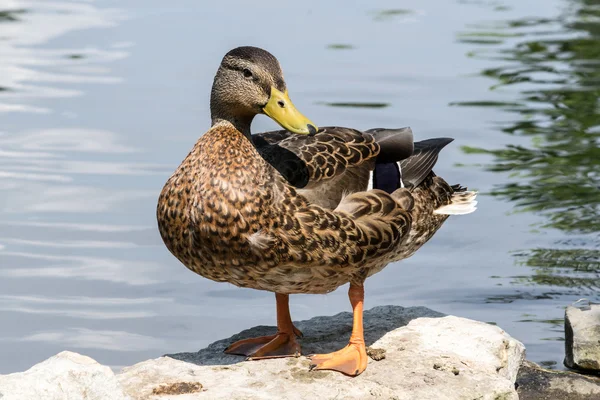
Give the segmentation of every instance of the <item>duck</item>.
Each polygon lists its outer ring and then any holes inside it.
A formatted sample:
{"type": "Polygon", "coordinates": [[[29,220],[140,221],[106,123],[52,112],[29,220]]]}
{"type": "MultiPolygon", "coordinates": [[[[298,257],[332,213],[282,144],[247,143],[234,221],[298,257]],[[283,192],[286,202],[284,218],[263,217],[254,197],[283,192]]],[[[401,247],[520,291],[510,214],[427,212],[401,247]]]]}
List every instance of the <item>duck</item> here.
{"type": "Polygon", "coordinates": [[[244,46],[226,52],[215,75],[210,96],[211,126],[196,142],[189,153],[166,182],[158,198],[157,213],[158,228],[165,246],[185,267],[203,277],[218,282],[226,282],[239,287],[273,292],[275,296],[277,331],[274,335],[244,339],[231,344],[224,352],[243,356],[250,360],[301,355],[300,332],[293,324],[289,308],[289,296],[293,294],[325,294],[349,283],[348,295],[353,314],[352,332],[347,346],[333,353],[309,355],[311,370],[331,370],[355,377],[367,369],[367,356],[363,331],[364,281],[391,263],[410,257],[434,235],[450,215],[468,214],[476,210],[476,193],[458,185],[451,185],[432,171],[442,149],[454,139],[438,138],[415,142],[411,128],[390,129],[378,128],[364,131],[343,127],[319,127],[296,109],[290,98],[279,61],[270,53],[258,47],[244,46]],[[259,113],[268,116],[281,126],[282,130],[251,134],[251,122],[259,113]]]}

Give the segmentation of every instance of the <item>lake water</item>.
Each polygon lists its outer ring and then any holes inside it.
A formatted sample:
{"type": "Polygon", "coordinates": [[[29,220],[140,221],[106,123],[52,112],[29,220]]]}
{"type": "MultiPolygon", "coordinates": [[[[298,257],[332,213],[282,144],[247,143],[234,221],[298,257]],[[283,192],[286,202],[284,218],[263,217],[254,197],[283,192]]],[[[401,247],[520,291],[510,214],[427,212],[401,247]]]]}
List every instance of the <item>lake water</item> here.
{"type": "MultiPolygon", "coordinates": [[[[138,0],[59,1],[1,0],[0,9],[0,373],[20,371],[64,349],[80,352],[115,368],[167,353],[193,351],[251,326],[275,323],[273,295],[208,281],[187,270],[164,248],[155,224],[155,204],[162,185],[210,123],[208,102],[213,76],[223,54],[234,46],[251,44],[271,51],[281,61],[290,92],[297,107],[319,125],[338,125],[358,128],[411,126],[417,139],[449,135],[457,140],[442,152],[436,171],[451,183],[460,183],[482,192],[476,214],[451,218],[428,244],[409,260],[391,265],[366,282],[366,307],[387,304],[429,307],[438,311],[496,323],[526,345],[529,359],[562,369],[564,307],[581,298],[600,300],[600,146],[600,0],[476,1],[425,0],[360,2],[310,0],[301,2],[222,0],[217,2],[138,0]]],[[[350,310],[345,287],[327,296],[301,295],[291,297],[292,317],[298,320],[350,310]]],[[[252,127],[257,131],[277,128],[272,121],[259,116],[252,127]]]]}

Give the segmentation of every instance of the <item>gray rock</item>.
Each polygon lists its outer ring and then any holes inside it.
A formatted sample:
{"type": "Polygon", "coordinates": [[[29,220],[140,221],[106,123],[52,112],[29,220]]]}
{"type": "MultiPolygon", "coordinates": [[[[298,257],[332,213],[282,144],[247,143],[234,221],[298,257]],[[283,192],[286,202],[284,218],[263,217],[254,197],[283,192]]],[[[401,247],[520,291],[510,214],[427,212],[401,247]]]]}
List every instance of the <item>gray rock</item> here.
{"type": "Polygon", "coordinates": [[[562,371],[555,371],[544,369],[534,363],[529,361],[525,361],[519,371],[517,379],[517,391],[520,400],[596,400],[600,399],[600,378],[562,371]]]}
{"type": "Polygon", "coordinates": [[[600,371],[600,304],[594,304],[583,309],[570,306],[565,313],[565,365],[570,368],[593,371],[600,371]]]}

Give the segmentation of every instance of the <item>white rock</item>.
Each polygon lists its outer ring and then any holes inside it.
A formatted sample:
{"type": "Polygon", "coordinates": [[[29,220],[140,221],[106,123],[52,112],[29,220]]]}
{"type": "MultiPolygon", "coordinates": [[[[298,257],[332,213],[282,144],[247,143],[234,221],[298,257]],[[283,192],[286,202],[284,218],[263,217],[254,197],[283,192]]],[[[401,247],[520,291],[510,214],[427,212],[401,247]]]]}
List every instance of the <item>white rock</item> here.
{"type": "Polygon", "coordinates": [[[24,372],[5,375],[0,375],[0,400],[124,400],[128,399],[123,393],[111,369],[96,362],[92,358],[68,351],[64,351],[36,365],[24,372]]]}
{"type": "MultiPolygon", "coordinates": [[[[178,354],[174,357],[194,362],[180,361],[167,357],[146,361],[125,369],[117,377],[125,392],[134,399],[175,399],[180,400],[203,399],[359,399],[374,398],[404,400],[483,399],[518,399],[514,386],[517,373],[524,356],[524,346],[496,326],[457,317],[424,318],[412,319],[420,315],[437,313],[421,308],[388,307],[376,308],[365,312],[366,340],[372,347],[386,349],[386,358],[380,361],[369,360],[368,369],[358,377],[350,378],[335,372],[308,370],[309,362],[306,357],[243,362],[241,358],[221,354],[227,344],[241,336],[248,337],[267,333],[265,327],[258,327],[226,340],[220,341],[197,353],[178,354]],[[379,328],[406,324],[411,319],[407,326],[398,328],[385,333],[372,324],[379,320],[379,328]],[[158,395],[156,390],[172,394],[158,395]]],[[[345,313],[332,317],[320,317],[297,323],[297,327],[304,331],[303,349],[306,355],[315,351],[332,351],[346,343],[351,325],[351,315],[345,313]]]]}
{"type": "Polygon", "coordinates": [[[581,309],[571,306],[567,308],[565,315],[565,365],[571,368],[587,370],[593,370],[600,371],[600,304],[593,304],[585,309],[581,309]]]}
{"type": "MultiPolygon", "coordinates": [[[[257,336],[272,333],[275,327],[256,327],[224,340],[219,341],[196,353],[184,353],[146,361],[124,369],[115,377],[109,368],[100,365],[90,358],[65,351],[22,373],[0,376],[0,400],[38,399],[83,400],[157,400],[230,399],[234,400],[271,399],[354,399],[437,400],[452,399],[509,400],[518,398],[514,385],[518,369],[524,357],[524,346],[496,326],[461,318],[443,315],[422,307],[407,308],[384,305],[365,312],[365,340],[371,348],[385,350],[385,358],[379,361],[370,360],[367,370],[358,377],[352,378],[331,371],[309,371],[309,360],[305,357],[251,361],[246,362],[240,357],[222,354],[228,344],[243,337],[257,336]]],[[[352,318],[351,313],[342,313],[332,317],[320,317],[294,323],[305,335],[301,342],[304,354],[335,351],[346,344],[351,330],[352,318]]]]}
{"type": "Polygon", "coordinates": [[[396,355],[394,370],[400,367],[402,374],[412,377],[409,381],[402,379],[393,383],[396,393],[408,393],[405,397],[396,395],[400,399],[469,399],[473,398],[490,399],[517,399],[514,383],[525,354],[524,346],[497,327],[485,323],[452,316],[441,318],[421,318],[410,322],[406,328],[401,328],[391,332],[375,343],[373,347],[384,348],[392,359],[396,355]],[[432,377],[443,395],[432,390],[427,378],[432,377]],[[400,342],[405,349],[400,354],[394,354],[394,350],[400,342]],[[432,375],[432,366],[436,373],[432,375]]]}

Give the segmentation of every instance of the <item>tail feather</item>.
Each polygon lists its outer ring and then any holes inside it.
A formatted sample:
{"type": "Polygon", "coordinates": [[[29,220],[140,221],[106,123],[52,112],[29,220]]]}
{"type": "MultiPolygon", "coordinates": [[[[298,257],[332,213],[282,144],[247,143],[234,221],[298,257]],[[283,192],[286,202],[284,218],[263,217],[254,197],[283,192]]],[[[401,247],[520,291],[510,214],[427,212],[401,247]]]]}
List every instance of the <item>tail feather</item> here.
{"type": "Polygon", "coordinates": [[[435,214],[454,215],[462,215],[469,214],[473,212],[477,209],[476,205],[477,205],[476,197],[479,192],[473,191],[467,191],[462,188],[460,188],[464,190],[455,192],[452,196],[450,204],[443,206],[439,208],[434,211],[435,214]]]}
{"type": "Polygon", "coordinates": [[[438,159],[438,155],[444,147],[454,140],[451,138],[435,138],[421,141],[414,143],[414,151],[412,155],[400,162],[400,166],[402,173],[402,178],[404,185],[408,188],[417,188],[426,178],[430,174],[438,159]]]}

